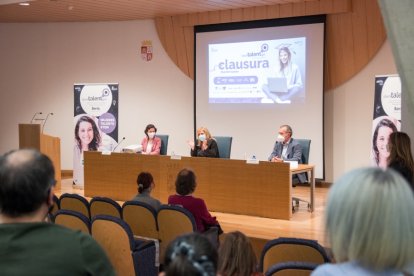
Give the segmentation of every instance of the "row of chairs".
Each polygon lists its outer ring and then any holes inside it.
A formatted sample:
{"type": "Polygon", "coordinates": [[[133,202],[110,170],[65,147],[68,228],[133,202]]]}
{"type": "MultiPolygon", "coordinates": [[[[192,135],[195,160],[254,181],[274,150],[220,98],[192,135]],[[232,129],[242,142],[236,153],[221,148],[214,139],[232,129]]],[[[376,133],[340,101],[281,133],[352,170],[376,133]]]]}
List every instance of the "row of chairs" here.
{"type": "MultiPolygon", "coordinates": [[[[187,225],[186,229],[193,231],[196,229],[195,219],[190,211],[178,206],[164,205],[157,211],[150,205],[145,203],[134,201],[126,201],[122,206],[112,199],[105,197],[93,197],[90,202],[85,198],[77,194],[64,194],[59,198],[55,197],[55,207],[53,208],[52,215],[56,216],[58,210],[71,210],[80,213],[89,220],[98,215],[108,215],[122,219],[130,226],[134,235],[152,238],[159,239],[159,231],[163,231],[159,224],[168,223],[168,219],[180,220],[184,222],[179,225],[187,225]],[[189,223],[184,223],[185,220],[189,223]]],[[[67,212],[60,212],[60,214],[67,214],[67,212]]]]}
{"type": "Polygon", "coordinates": [[[191,212],[179,206],[164,205],[157,211],[151,206],[145,203],[133,201],[127,201],[121,206],[115,201],[109,198],[101,197],[93,197],[90,202],[85,198],[76,194],[63,194],[60,198],[56,198],[56,212],[52,213],[54,223],[65,225],[70,228],[83,231],[86,233],[91,233],[91,225],[90,221],[94,221],[97,216],[104,215],[110,216],[118,219],[124,222],[133,236],[141,238],[148,238],[159,242],[159,253],[160,259],[162,259],[166,248],[169,243],[179,235],[196,231],[196,223],[194,217],[191,212]]]}
{"type": "MultiPolygon", "coordinates": [[[[113,218],[112,220],[122,221],[121,225],[130,236],[146,237],[160,241],[160,258],[162,259],[166,246],[179,235],[195,231],[196,227],[195,221],[193,215],[184,208],[177,206],[163,205],[157,213],[150,205],[143,203],[131,201],[127,201],[121,206],[113,200],[106,198],[93,198],[90,203],[84,198],[78,195],[66,194],[57,199],[61,209],[55,213],[55,223],[63,224],[69,227],[87,232],[93,233],[93,227],[88,226],[89,217],[92,215],[92,222],[98,219],[102,219],[101,214],[108,212],[113,218]],[[62,209],[74,209],[75,204],[68,205],[68,199],[75,202],[78,198],[82,203],[78,204],[84,207],[80,210],[85,213],[84,215],[71,211],[62,209]],[[81,227],[75,226],[79,224],[87,226],[81,227]]],[[[306,269],[313,269],[319,264],[330,261],[324,249],[315,241],[303,239],[285,238],[279,238],[268,242],[262,251],[260,262],[260,270],[270,274],[265,275],[272,275],[280,270],[295,269],[303,270],[306,269]]],[[[108,243],[111,239],[107,238],[108,243]]]]}

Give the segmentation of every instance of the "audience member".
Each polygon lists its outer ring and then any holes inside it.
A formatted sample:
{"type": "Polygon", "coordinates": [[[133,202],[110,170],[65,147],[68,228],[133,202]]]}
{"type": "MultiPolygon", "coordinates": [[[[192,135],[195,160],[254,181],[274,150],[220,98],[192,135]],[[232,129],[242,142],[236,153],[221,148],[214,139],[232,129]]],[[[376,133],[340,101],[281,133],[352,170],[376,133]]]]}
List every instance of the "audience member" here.
{"type": "Polygon", "coordinates": [[[258,272],[257,259],[252,246],[248,238],[242,233],[237,231],[225,234],[224,241],[220,245],[219,252],[218,271],[221,276],[245,276],[260,275],[258,272]]]}
{"type": "Polygon", "coordinates": [[[213,139],[208,129],[204,127],[200,127],[197,131],[197,139],[195,144],[192,140],[188,142],[191,148],[191,156],[196,157],[207,157],[218,158],[219,156],[219,152],[217,143],[214,138],[213,139]]]}
{"type": "Polygon", "coordinates": [[[375,165],[385,169],[387,166],[387,160],[389,156],[389,153],[387,149],[387,145],[389,140],[389,135],[394,132],[397,132],[397,128],[393,122],[389,118],[385,118],[380,120],[376,126],[373,135],[373,145],[372,154],[375,165]]]}
{"type": "Polygon", "coordinates": [[[414,271],[414,196],[407,183],[396,171],[370,167],[354,170],[340,178],[331,188],[328,195],[326,217],[325,221],[327,234],[336,264],[325,264],[317,268],[311,275],[402,275],[407,272],[410,276],[414,271]]]}
{"type": "Polygon", "coordinates": [[[44,222],[46,216],[53,203],[53,193],[55,182],[53,165],[48,157],[34,150],[26,150],[8,152],[0,158],[0,267],[1,275],[115,275],[109,260],[99,245],[94,241],[90,235],[84,234],[79,231],[76,232],[61,226],[44,222]]]}
{"type": "Polygon", "coordinates": [[[158,210],[161,205],[160,201],[154,198],[150,195],[155,186],[152,175],[150,173],[146,172],[141,172],[138,176],[137,180],[138,190],[138,194],[131,200],[135,201],[142,202],[146,203],[150,205],[156,210],[158,210]]]}
{"type": "Polygon", "coordinates": [[[390,153],[388,160],[388,168],[391,168],[399,172],[407,181],[410,185],[414,192],[413,174],[414,166],[413,158],[411,151],[411,142],[409,137],[406,133],[402,132],[394,132],[390,134],[388,145],[388,149],[390,153]]]}
{"type": "Polygon", "coordinates": [[[174,276],[215,276],[217,268],[217,260],[218,258],[216,250],[206,237],[197,233],[192,233],[190,234],[184,235],[177,238],[168,245],[164,259],[165,271],[159,275],[174,276]]]}
{"type": "Polygon", "coordinates": [[[203,199],[192,196],[197,185],[195,173],[191,170],[187,169],[183,169],[178,173],[175,184],[177,194],[169,196],[168,200],[168,204],[179,205],[186,209],[192,213],[195,219],[197,231],[205,234],[211,241],[214,245],[218,246],[218,234],[222,233],[219,223],[209,212],[203,199]]]}
{"type": "Polygon", "coordinates": [[[152,124],[148,124],[145,129],[144,132],[146,136],[142,139],[141,143],[142,147],[142,154],[155,155],[159,155],[160,153],[161,144],[161,140],[160,138],[156,136],[157,128],[152,124]]]}
{"type": "MultiPolygon", "coordinates": [[[[269,157],[268,160],[272,162],[295,161],[301,164],[302,156],[302,146],[292,137],[293,133],[292,128],[288,125],[281,125],[278,131],[278,136],[274,145],[273,151],[269,157]]],[[[307,177],[306,173],[297,174],[298,179],[300,183],[307,183],[307,177]]]]}

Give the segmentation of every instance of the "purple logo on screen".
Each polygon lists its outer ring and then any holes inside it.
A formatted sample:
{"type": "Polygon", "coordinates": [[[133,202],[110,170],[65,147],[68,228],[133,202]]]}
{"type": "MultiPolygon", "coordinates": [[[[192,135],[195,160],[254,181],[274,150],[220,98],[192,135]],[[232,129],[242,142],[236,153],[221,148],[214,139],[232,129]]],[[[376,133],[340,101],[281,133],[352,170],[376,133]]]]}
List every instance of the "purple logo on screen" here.
{"type": "Polygon", "coordinates": [[[107,134],[111,133],[115,129],[116,125],[116,119],[113,114],[109,113],[103,113],[99,118],[98,124],[101,131],[107,134]]]}

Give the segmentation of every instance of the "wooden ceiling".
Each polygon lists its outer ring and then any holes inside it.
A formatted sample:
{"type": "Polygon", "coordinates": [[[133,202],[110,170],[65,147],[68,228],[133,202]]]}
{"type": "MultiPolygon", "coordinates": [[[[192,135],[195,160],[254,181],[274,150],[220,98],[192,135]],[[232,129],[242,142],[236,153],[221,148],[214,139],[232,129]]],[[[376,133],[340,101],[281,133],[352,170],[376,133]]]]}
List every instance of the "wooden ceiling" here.
{"type": "Polygon", "coordinates": [[[318,0],[29,0],[25,1],[21,0],[0,0],[0,22],[81,22],[104,21],[119,21],[145,19],[151,19],[164,16],[196,13],[200,12],[225,10],[290,3],[320,1],[318,0]],[[29,5],[20,5],[20,3],[29,3],[29,5]]]}

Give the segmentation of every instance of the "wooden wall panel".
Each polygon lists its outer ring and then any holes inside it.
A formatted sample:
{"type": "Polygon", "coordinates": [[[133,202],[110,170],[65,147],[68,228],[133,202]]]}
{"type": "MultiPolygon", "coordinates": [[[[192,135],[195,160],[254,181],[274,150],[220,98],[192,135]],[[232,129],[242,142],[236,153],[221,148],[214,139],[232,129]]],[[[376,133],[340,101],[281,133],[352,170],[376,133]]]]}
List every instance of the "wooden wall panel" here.
{"type": "Polygon", "coordinates": [[[282,18],[287,17],[291,17],[296,16],[293,13],[293,4],[289,4],[280,5],[280,17],[282,18]]]}
{"type": "Polygon", "coordinates": [[[386,39],[386,34],[377,2],[373,0],[352,0],[352,12],[340,14],[328,14],[327,19],[326,46],[325,73],[325,89],[332,89],[337,87],[351,78],[363,69],[376,54],[386,39]]]}
{"type": "Polygon", "coordinates": [[[232,10],[223,10],[225,11],[220,11],[220,16],[219,20],[222,22],[231,22],[232,18],[232,10]]]}
{"type": "Polygon", "coordinates": [[[255,20],[259,20],[266,19],[268,18],[267,13],[267,6],[259,6],[261,7],[256,7],[254,8],[255,20]]]}
{"type": "Polygon", "coordinates": [[[179,16],[176,16],[172,17],[172,23],[174,35],[174,37],[177,59],[176,63],[181,70],[187,75],[189,76],[190,75],[189,70],[188,57],[186,53],[187,52],[186,41],[185,35],[184,28],[181,27],[180,22],[180,18],[179,16]]]}
{"type": "Polygon", "coordinates": [[[367,33],[368,53],[371,57],[376,54],[378,50],[376,46],[383,43],[386,37],[386,33],[379,5],[377,0],[367,0],[367,10],[366,14],[367,22],[367,33]]]}
{"type": "Polygon", "coordinates": [[[232,20],[229,22],[238,22],[243,21],[243,10],[241,9],[236,9],[232,10],[232,20]]]}
{"type": "Polygon", "coordinates": [[[187,60],[187,64],[189,73],[188,76],[192,79],[194,79],[194,27],[190,26],[192,27],[184,27],[184,35],[186,48],[187,60]]]}
{"type": "Polygon", "coordinates": [[[158,18],[155,21],[160,40],[168,54],[181,70],[191,78],[194,78],[194,35],[191,31],[193,26],[211,24],[246,21],[308,15],[327,14],[325,69],[324,82],[326,90],[336,88],[359,72],[375,55],[386,39],[386,35],[378,5],[376,0],[321,0],[317,1],[308,1],[257,7],[207,12],[158,18]]]}
{"type": "Polygon", "coordinates": [[[307,2],[306,6],[305,7],[305,14],[308,15],[317,14],[321,9],[321,2],[319,1],[314,1],[310,2],[307,2]]]}

